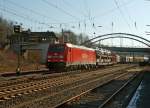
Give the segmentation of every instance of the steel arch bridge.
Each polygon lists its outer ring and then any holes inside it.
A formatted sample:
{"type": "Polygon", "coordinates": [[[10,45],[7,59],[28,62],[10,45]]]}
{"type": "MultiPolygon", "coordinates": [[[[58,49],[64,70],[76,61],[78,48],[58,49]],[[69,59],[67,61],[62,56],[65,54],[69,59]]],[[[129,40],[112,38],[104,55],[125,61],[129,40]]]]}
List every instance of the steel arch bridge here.
{"type": "Polygon", "coordinates": [[[148,44],[142,41],[131,37],[121,36],[113,36],[104,38],[91,42],[91,44],[93,44],[99,41],[105,40],[113,38],[125,38],[129,39],[134,40],[143,44],[149,47],[150,47],[150,44],[148,44]]]}
{"type": "Polygon", "coordinates": [[[93,38],[88,40],[89,41],[86,41],[80,45],[90,45],[90,46],[99,41],[108,39],[113,38],[126,38],[137,41],[149,47],[150,47],[150,41],[147,39],[137,35],[126,33],[112,33],[108,34],[100,35],[98,36],[93,38]]]}

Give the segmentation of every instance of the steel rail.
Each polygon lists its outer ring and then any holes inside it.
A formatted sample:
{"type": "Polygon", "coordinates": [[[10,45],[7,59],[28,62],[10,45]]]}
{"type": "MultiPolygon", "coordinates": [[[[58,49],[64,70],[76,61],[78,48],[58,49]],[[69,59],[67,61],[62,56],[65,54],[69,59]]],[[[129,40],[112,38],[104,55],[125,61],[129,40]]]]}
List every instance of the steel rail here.
{"type": "Polygon", "coordinates": [[[122,86],[114,93],[106,100],[97,108],[102,108],[106,106],[114,97],[118,94],[131,82],[141,73],[137,74],[136,74],[130,79],[122,86]]]}
{"type": "MultiPolygon", "coordinates": [[[[44,89],[46,88],[55,87],[59,85],[59,86],[62,85],[66,84],[66,83],[70,83],[75,81],[86,80],[84,79],[91,77],[91,75],[92,75],[96,75],[92,73],[91,74],[90,76],[88,73],[86,78],[86,76],[81,76],[77,78],[72,78],[72,82],[70,78],[64,81],[66,82],[64,83],[63,84],[64,78],[62,78],[61,82],[60,80],[56,80],[58,81],[56,84],[55,80],[53,83],[52,80],[47,81],[46,79],[44,82],[40,82],[40,80],[38,84],[37,82],[33,83],[33,82],[28,84],[28,82],[26,85],[18,84],[20,85],[15,85],[13,89],[12,86],[8,87],[1,88],[0,93],[0,98],[3,99],[1,98],[7,99],[7,97],[12,96],[26,92],[31,91],[37,91],[44,88],[44,89]]],[[[114,70],[110,71],[107,73],[107,72],[102,74],[101,72],[100,76],[101,74],[103,75],[108,74],[112,72],[114,70]]],[[[95,78],[94,76],[93,78],[95,78]]]]}

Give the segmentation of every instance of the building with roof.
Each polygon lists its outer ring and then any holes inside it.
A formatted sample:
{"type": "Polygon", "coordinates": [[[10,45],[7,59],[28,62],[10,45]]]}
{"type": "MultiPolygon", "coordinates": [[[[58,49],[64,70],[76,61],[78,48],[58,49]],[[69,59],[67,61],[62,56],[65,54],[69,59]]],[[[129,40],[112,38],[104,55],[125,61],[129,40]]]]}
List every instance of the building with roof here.
{"type": "Polygon", "coordinates": [[[40,55],[40,59],[39,62],[41,63],[45,63],[46,59],[47,50],[49,45],[50,44],[55,43],[57,40],[57,38],[54,32],[33,32],[25,31],[17,34],[11,35],[13,36],[8,37],[10,41],[9,41],[11,49],[12,49],[16,52],[21,54],[22,55],[26,54],[25,58],[26,59],[30,58],[27,56],[30,55],[30,56],[34,54],[37,54],[38,51],[39,54],[37,55],[40,55]],[[27,54],[28,53],[33,53],[31,54],[27,54]]]}

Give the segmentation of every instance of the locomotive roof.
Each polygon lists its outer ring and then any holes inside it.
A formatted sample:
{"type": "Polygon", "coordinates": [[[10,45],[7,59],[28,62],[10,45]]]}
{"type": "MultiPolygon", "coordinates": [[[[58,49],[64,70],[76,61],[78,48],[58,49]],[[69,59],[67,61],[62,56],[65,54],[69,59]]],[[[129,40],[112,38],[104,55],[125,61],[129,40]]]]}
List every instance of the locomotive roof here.
{"type": "Polygon", "coordinates": [[[83,46],[74,45],[69,43],[66,43],[67,46],[73,48],[78,48],[88,50],[95,51],[95,49],[90,48],[83,46]]]}

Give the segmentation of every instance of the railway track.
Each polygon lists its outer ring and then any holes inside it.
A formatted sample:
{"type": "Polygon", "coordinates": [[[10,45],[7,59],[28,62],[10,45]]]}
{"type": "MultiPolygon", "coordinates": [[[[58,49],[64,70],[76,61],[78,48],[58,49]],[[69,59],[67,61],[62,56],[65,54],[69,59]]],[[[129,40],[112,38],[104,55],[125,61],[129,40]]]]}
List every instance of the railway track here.
{"type": "MultiPolygon", "coordinates": [[[[114,69],[110,70],[111,69],[104,69],[104,70],[100,72],[96,71],[83,73],[82,74],[78,74],[66,76],[51,79],[47,79],[40,81],[36,81],[28,83],[19,84],[10,86],[2,87],[0,87],[0,97],[1,103],[0,107],[4,105],[7,105],[4,107],[9,107],[9,106],[17,108],[18,106],[18,108],[28,104],[32,104],[31,102],[27,101],[27,96],[32,97],[29,99],[33,99],[34,101],[33,103],[50,97],[52,98],[64,92],[61,91],[64,91],[72,88],[72,89],[80,85],[80,88],[82,85],[86,85],[89,83],[93,83],[94,81],[98,82],[96,81],[101,77],[103,77],[103,79],[106,77],[114,75],[113,72],[118,71],[116,74],[118,73],[119,75],[120,71],[125,69],[130,67],[129,66],[125,66],[123,67],[118,67],[114,69]],[[40,96],[39,96],[34,94],[40,94],[40,96]],[[16,104],[17,103],[20,104],[16,106],[16,104]],[[12,106],[12,101],[14,102],[12,106]],[[107,71],[107,72],[104,71],[108,70],[107,71]],[[46,95],[49,94],[48,96],[46,95]],[[21,98],[21,102],[20,100],[21,98]],[[16,100],[16,103],[15,102],[16,100]]],[[[54,102],[55,104],[57,103],[55,102],[54,102]]]]}
{"type": "MultiPolygon", "coordinates": [[[[78,95],[71,98],[56,106],[54,107],[57,108],[116,108],[116,107],[117,106],[112,106],[113,100],[115,105],[116,104],[116,100],[114,99],[117,95],[121,95],[119,93],[125,89],[126,87],[131,85],[131,81],[132,83],[134,79],[135,81],[135,78],[140,77],[138,84],[139,84],[140,81],[143,74],[144,73],[138,72],[132,72],[134,73],[129,72],[127,73],[123,73],[120,75],[111,80],[107,83],[103,85],[90,89],[78,95]]],[[[117,108],[122,108],[121,105],[117,108]]]]}
{"type": "MultiPolygon", "coordinates": [[[[72,72],[74,71],[67,72],[57,73],[50,73],[48,70],[47,73],[37,74],[39,75],[23,76],[17,77],[8,79],[8,80],[1,81],[0,83],[0,87],[3,87],[13,85],[24,83],[27,83],[36,81],[40,81],[44,80],[49,79],[60,77],[66,76],[69,75],[80,74],[81,72],[81,70],[75,70],[77,71],[72,72]]],[[[82,72],[84,72],[83,70],[82,72]]],[[[35,73],[36,75],[36,72],[35,73]]]]}
{"type": "Polygon", "coordinates": [[[95,76],[97,74],[104,75],[110,73],[110,72],[115,70],[116,69],[112,69],[111,71],[103,73],[103,72],[107,70],[105,70],[98,73],[96,72],[98,71],[92,72],[94,73],[86,72],[88,73],[83,73],[83,76],[79,75],[81,74],[72,76],[68,75],[70,76],[65,76],[57,78],[49,79],[43,79],[42,77],[42,80],[30,82],[24,83],[9,86],[3,87],[0,88],[0,99],[4,98],[5,100],[4,96],[6,97],[10,96],[9,95],[10,92],[12,96],[12,92],[15,95],[17,93],[21,94],[19,92],[19,91],[23,91],[20,89],[23,89],[24,90],[26,87],[27,91],[31,90],[31,91],[35,89],[35,92],[39,87],[39,89],[44,88],[47,86],[48,87],[54,87],[58,85],[59,85],[63,84],[62,85],[73,82],[78,81],[82,79],[83,80],[88,79],[93,75],[95,76]]]}
{"type": "MultiPolygon", "coordinates": [[[[35,81],[42,81],[42,80],[54,78],[59,77],[70,75],[81,74],[79,73],[84,72],[86,71],[77,70],[75,71],[65,72],[59,73],[55,73],[49,74],[51,73],[47,71],[47,73],[45,74],[46,71],[44,71],[44,73],[39,75],[40,74],[32,76],[26,76],[20,77],[18,78],[19,77],[8,79],[10,80],[1,81],[0,83],[0,87],[8,86],[17,84],[26,83],[32,82],[35,81]]],[[[123,66],[121,65],[114,65],[116,66],[110,66],[106,68],[108,69],[109,68],[123,66]]],[[[102,70],[105,70],[103,67],[102,70]]]]}
{"type": "MultiPolygon", "coordinates": [[[[133,77],[132,77],[119,88],[118,88],[116,92],[115,92],[107,99],[97,108],[106,108],[110,107],[110,104],[111,106],[113,102],[116,101],[115,98],[116,97],[118,96],[116,95],[121,95],[121,92],[128,86],[129,86],[130,83],[134,81],[132,80],[135,80],[135,78],[139,77],[139,75],[141,74],[140,73],[133,75],[133,77]],[[113,101],[113,99],[114,99],[114,100],[113,101]]],[[[127,107],[124,105],[119,105],[120,107],[124,107],[122,106],[127,107]]],[[[139,83],[138,86],[140,83],[141,82],[141,78],[138,80],[140,80],[138,83],[139,83]]],[[[140,76],[141,77],[144,76],[142,75],[140,76]]],[[[125,104],[127,104],[126,102],[125,104]]]]}

